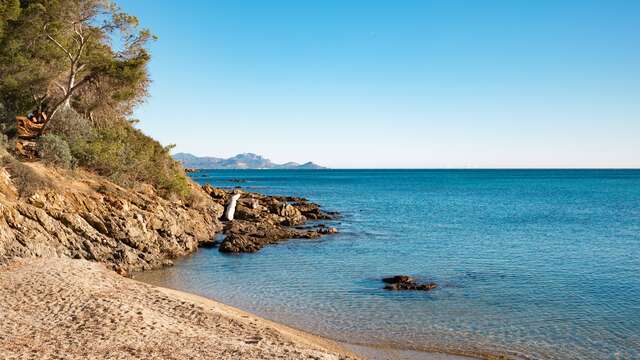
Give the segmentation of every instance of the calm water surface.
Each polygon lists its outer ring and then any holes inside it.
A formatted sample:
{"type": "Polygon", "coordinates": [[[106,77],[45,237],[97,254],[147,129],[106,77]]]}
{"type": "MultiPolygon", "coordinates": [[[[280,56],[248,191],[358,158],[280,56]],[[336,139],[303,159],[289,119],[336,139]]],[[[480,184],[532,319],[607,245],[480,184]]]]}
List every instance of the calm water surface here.
{"type": "Polygon", "coordinates": [[[344,215],[334,225],[342,232],[317,240],[298,240],[266,248],[257,254],[225,255],[214,249],[205,249],[176,263],[176,267],[138,275],[141,280],[203,295],[272,319],[336,339],[362,344],[384,344],[409,349],[503,353],[516,357],[570,359],[640,359],[640,171],[608,170],[514,170],[502,171],[480,170],[328,170],[312,171],[247,170],[241,171],[210,171],[193,174],[197,182],[232,188],[231,179],[244,179],[243,188],[264,193],[304,196],[344,215]],[[442,285],[431,293],[382,291],[381,276],[407,274],[442,285]]]}

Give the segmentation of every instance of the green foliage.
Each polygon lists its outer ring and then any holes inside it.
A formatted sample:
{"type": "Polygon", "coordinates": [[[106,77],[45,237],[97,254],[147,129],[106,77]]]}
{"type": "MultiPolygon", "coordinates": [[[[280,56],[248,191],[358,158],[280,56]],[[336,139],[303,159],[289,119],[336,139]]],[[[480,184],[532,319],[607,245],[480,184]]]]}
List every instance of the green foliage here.
{"type": "Polygon", "coordinates": [[[0,0],[0,40],[4,34],[4,30],[6,27],[8,21],[17,18],[20,11],[20,0],[0,0]]]}
{"type": "Polygon", "coordinates": [[[79,114],[74,110],[70,108],[66,109],[62,109],[56,117],[50,120],[47,126],[47,133],[57,135],[69,143],[74,143],[89,138],[93,133],[93,128],[88,120],[80,114],[79,114]]]}
{"type": "Polygon", "coordinates": [[[0,131],[0,149],[3,153],[8,147],[8,138],[4,133],[0,131]]]}
{"type": "Polygon", "coordinates": [[[72,154],[78,159],[79,165],[95,171],[99,174],[110,178],[115,182],[124,186],[133,186],[137,181],[151,184],[164,196],[175,194],[185,197],[189,192],[189,184],[180,165],[172,159],[162,145],[126,123],[122,123],[116,126],[98,129],[94,135],[89,139],[72,144],[72,154]]]}
{"type": "Polygon", "coordinates": [[[0,38],[0,100],[13,115],[25,113],[37,107],[46,110],[53,118],[60,108],[70,106],[79,112],[102,121],[111,120],[130,114],[134,106],[140,103],[145,96],[149,82],[147,68],[150,57],[145,48],[147,42],[156,38],[147,30],[138,28],[138,19],[123,12],[110,0],[21,0],[18,12],[14,0],[0,0],[0,4],[6,3],[6,16],[15,19],[11,21],[1,19],[4,6],[0,5],[0,20],[5,38],[0,38]],[[117,49],[113,43],[122,44],[117,49]]]}
{"type": "Polygon", "coordinates": [[[43,163],[54,166],[66,169],[69,169],[75,166],[75,160],[71,153],[69,145],[65,140],[58,136],[53,134],[45,134],[38,140],[38,151],[43,163]]]}
{"type": "Polygon", "coordinates": [[[8,139],[13,139],[17,134],[17,128],[15,122],[0,122],[0,136],[4,136],[8,139]]]}
{"type": "MultiPolygon", "coordinates": [[[[65,168],[81,166],[107,177],[124,186],[132,186],[139,181],[151,184],[164,196],[176,194],[186,198],[190,191],[189,183],[180,165],[171,158],[167,149],[135,128],[129,121],[135,107],[145,99],[149,83],[148,64],[151,58],[147,48],[148,42],[155,39],[149,30],[140,28],[137,17],[125,13],[111,0],[0,0],[0,131],[12,138],[16,135],[15,115],[24,115],[37,108],[46,111],[50,118],[43,136],[37,140],[43,163],[65,168]]],[[[13,163],[14,168],[25,178],[30,178],[28,171],[13,163]]]]}
{"type": "Polygon", "coordinates": [[[32,1],[21,1],[21,9],[12,20],[4,22],[4,37],[0,45],[0,100],[11,118],[19,114],[23,114],[34,109],[47,94],[50,83],[65,71],[63,54],[59,54],[54,44],[45,41],[42,35],[42,14],[45,8],[43,4],[36,3],[32,1]]]}

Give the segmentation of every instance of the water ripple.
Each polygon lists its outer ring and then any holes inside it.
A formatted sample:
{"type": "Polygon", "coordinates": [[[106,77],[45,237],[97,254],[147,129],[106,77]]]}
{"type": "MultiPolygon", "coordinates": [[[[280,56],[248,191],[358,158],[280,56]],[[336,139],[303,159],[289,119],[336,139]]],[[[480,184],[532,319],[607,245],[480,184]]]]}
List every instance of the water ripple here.
{"type": "Polygon", "coordinates": [[[199,175],[197,180],[225,184],[227,179],[247,179],[259,191],[307,197],[345,215],[336,225],[342,233],[315,241],[295,241],[267,248],[256,254],[225,256],[213,249],[205,249],[176,263],[174,268],[139,275],[142,280],[207,296],[310,331],[359,344],[386,344],[403,348],[505,354],[518,358],[571,359],[640,359],[640,171],[333,171],[217,171],[199,175]],[[380,277],[400,273],[410,274],[425,281],[436,281],[441,287],[430,293],[382,291],[380,277]]]}

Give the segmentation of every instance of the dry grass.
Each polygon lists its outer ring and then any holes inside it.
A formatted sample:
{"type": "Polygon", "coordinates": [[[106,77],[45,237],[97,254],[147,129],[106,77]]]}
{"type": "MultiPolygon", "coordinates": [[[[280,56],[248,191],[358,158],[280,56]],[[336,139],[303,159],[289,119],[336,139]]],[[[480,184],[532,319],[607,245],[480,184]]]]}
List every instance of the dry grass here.
{"type": "Polygon", "coordinates": [[[0,160],[0,164],[6,169],[11,176],[11,180],[18,191],[21,197],[28,197],[34,194],[39,190],[53,187],[53,182],[48,178],[37,172],[30,166],[19,161],[12,156],[5,153],[0,160]]]}

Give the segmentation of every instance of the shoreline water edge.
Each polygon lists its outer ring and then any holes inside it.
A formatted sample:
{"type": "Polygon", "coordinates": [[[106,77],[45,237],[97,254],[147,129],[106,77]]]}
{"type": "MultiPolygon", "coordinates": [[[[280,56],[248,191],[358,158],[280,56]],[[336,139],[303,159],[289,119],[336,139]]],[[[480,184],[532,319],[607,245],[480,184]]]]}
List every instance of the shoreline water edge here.
{"type": "MultiPolygon", "coordinates": [[[[234,196],[238,200],[234,202],[235,210],[234,219],[230,221],[223,219],[223,232],[212,243],[203,245],[203,247],[216,247],[220,252],[236,254],[256,252],[267,246],[290,240],[316,239],[322,236],[336,234],[339,230],[321,223],[324,220],[336,220],[340,218],[339,212],[322,210],[321,206],[301,197],[268,195],[243,190],[241,186],[223,188],[215,187],[210,184],[203,184],[202,189],[215,201],[226,209],[234,196]]],[[[503,355],[483,354],[469,352],[447,353],[434,349],[415,349],[403,348],[387,344],[353,344],[333,338],[328,338],[278,322],[274,322],[303,333],[333,342],[361,357],[372,360],[394,359],[415,360],[460,360],[478,358],[503,358],[503,355]]],[[[238,183],[245,182],[240,180],[232,180],[238,183]]],[[[176,289],[180,293],[189,294],[176,289]]],[[[211,301],[217,300],[206,297],[211,301]]]]}
{"type": "Polygon", "coordinates": [[[469,358],[446,354],[430,353],[348,344],[329,339],[257,316],[237,308],[198,295],[153,285],[118,275],[101,264],[79,259],[55,258],[15,259],[0,266],[0,293],[3,298],[0,310],[4,320],[0,325],[0,355],[4,358],[20,357],[33,359],[102,357],[107,358],[130,358],[253,359],[277,358],[290,359],[355,360],[362,359],[461,360],[469,358]]]}
{"type": "MultiPolygon", "coordinates": [[[[47,358],[79,358],[95,356],[126,358],[147,358],[153,354],[178,358],[194,358],[217,351],[220,359],[242,358],[393,359],[432,360],[465,358],[453,355],[405,350],[386,346],[376,347],[342,343],[254,316],[218,302],[175,290],[150,285],[126,278],[136,273],[159,268],[196,251],[200,247],[217,247],[221,253],[248,253],[291,239],[316,239],[339,231],[327,224],[339,218],[338,213],[323,210],[320,206],[300,197],[262,195],[237,189],[223,189],[205,185],[201,187],[208,197],[201,208],[222,220],[221,224],[206,217],[208,227],[190,224],[198,233],[185,232],[182,237],[192,242],[161,247],[180,224],[167,221],[157,224],[152,221],[159,216],[151,209],[172,206],[148,190],[126,191],[92,175],[80,173],[74,181],[60,182],[46,194],[36,194],[30,199],[51,198],[57,202],[42,202],[36,216],[30,217],[28,210],[41,203],[22,205],[11,199],[6,203],[8,212],[14,207],[26,216],[14,215],[15,223],[5,235],[18,237],[29,228],[46,235],[49,228],[58,229],[56,233],[69,233],[67,242],[50,236],[32,245],[18,243],[0,264],[0,290],[2,294],[0,334],[0,357],[47,358]],[[71,199],[84,199],[84,204],[98,204],[92,218],[83,213],[89,226],[80,220],[57,223],[54,210],[77,211],[76,207],[58,205],[71,199]],[[117,228],[108,221],[132,216],[138,222],[123,222],[121,233],[136,236],[120,257],[110,257],[111,246],[122,249],[111,237],[117,228]],[[237,201],[234,221],[224,221],[222,209],[230,197],[241,194],[237,201]],[[76,234],[80,242],[83,235],[90,234],[103,248],[98,248],[85,241],[75,245],[76,234]],[[213,228],[223,235],[207,240],[204,234],[213,228]],[[157,240],[149,231],[151,224],[157,228],[157,240]],[[188,348],[184,354],[173,352],[178,347],[188,348]],[[74,225],[73,231],[67,231],[67,223],[74,225]],[[219,325],[226,331],[216,335],[219,325]],[[103,231],[92,231],[94,225],[103,231]],[[262,333],[257,336],[247,330],[262,333]]],[[[53,179],[58,175],[50,170],[33,165],[35,169],[53,179]]]]}

